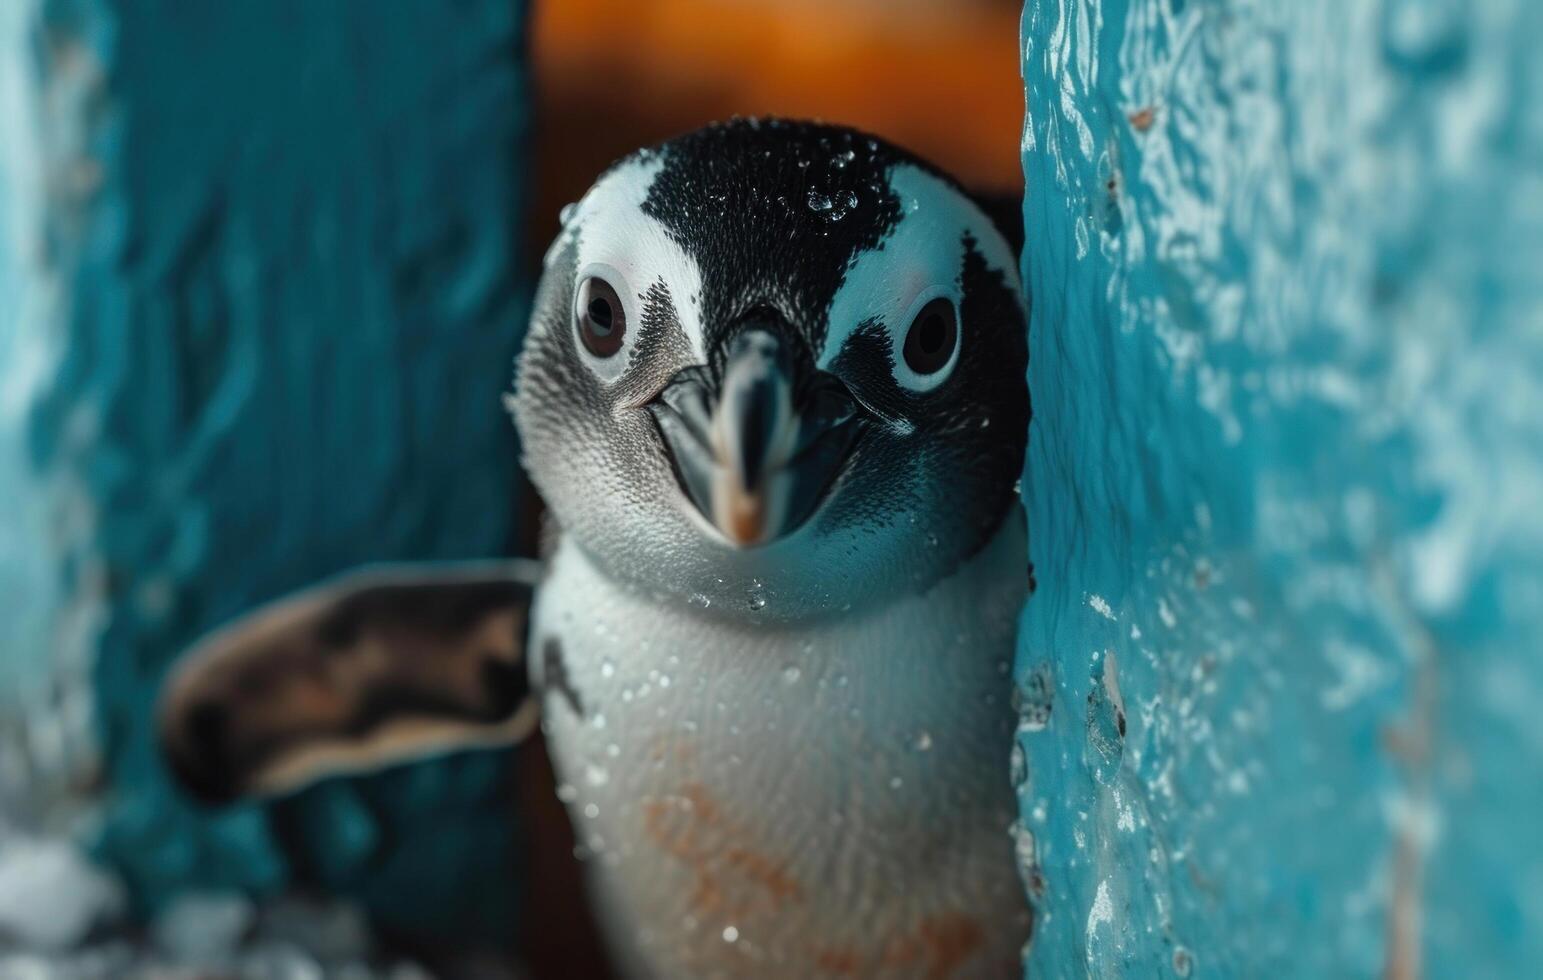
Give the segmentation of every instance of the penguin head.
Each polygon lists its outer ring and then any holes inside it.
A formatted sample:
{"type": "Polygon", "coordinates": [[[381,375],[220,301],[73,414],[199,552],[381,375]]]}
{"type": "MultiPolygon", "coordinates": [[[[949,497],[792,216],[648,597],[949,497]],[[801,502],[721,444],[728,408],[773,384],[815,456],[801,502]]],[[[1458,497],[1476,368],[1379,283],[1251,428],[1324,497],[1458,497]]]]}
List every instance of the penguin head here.
{"type": "Polygon", "coordinates": [[[945,174],[883,141],[846,128],[773,120],[738,120],[697,131],[623,159],[563,214],[563,229],[547,254],[511,401],[529,474],[566,535],[615,578],[650,590],[767,618],[794,618],[853,609],[883,597],[922,591],[951,573],[989,540],[1014,502],[1028,419],[1026,309],[1013,248],[984,211],[945,174]]]}

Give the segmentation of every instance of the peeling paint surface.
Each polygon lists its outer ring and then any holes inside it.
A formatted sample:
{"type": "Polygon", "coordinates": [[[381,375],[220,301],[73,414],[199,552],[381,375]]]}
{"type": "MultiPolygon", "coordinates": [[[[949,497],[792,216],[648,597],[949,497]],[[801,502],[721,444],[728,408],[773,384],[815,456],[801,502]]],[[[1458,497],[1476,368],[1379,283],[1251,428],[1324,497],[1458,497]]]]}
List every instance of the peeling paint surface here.
{"type": "Polygon", "coordinates": [[[1150,0],[1044,0],[1024,9],[1026,283],[1033,297],[1030,378],[1036,412],[1023,481],[1038,591],[1025,610],[1016,673],[1021,719],[1013,758],[1022,819],[1014,834],[1039,923],[1025,963],[1028,976],[1516,976],[1543,959],[1543,729],[1535,722],[1543,691],[1543,276],[1543,69],[1532,48],[1543,35],[1543,8],[1526,0],[1361,3],[1150,0]]]}

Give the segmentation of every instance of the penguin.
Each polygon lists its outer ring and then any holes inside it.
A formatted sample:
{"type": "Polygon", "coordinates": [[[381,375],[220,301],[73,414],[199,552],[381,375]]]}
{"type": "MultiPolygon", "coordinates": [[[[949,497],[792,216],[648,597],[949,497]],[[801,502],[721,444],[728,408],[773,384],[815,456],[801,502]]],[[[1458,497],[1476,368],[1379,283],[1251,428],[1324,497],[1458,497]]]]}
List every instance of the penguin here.
{"type": "Polygon", "coordinates": [[[188,788],[210,801],[284,793],[315,779],[469,745],[506,744],[540,729],[551,755],[612,958],[625,974],[643,977],[1013,977],[1032,919],[1014,857],[1009,673],[1018,616],[1029,591],[1025,529],[1016,490],[1029,418],[1026,295],[1018,276],[1016,236],[946,173],[886,141],[846,127],[771,119],[733,119],[622,158],[566,211],[544,264],[508,405],[520,436],[525,469],[552,523],[543,561],[363,570],[257,611],[199,644],[168,680],[159,715],[165,757],[188,788]]]}

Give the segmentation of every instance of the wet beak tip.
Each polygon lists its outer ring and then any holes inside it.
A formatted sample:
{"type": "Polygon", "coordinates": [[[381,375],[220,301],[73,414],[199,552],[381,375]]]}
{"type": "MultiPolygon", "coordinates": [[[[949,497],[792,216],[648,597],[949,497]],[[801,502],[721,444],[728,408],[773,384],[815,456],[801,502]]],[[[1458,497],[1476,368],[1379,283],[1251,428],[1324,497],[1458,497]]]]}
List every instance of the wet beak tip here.
{"type": "Polygon", "coordinates": [[[748,547],[760,543],[763,537],[763,527],[757,522],[749,520],[731,523],[728,536],[732,543],[740,547],[748,547]]]}
{"type": "Polygon", "coordinates": [[[766,528],[765,509],[760,495],[743,491],[736,487],[722,490],[718,495],[716,524],[730,542],[740,547],[746,547],[761,543],[765,537],[766,528]]]}

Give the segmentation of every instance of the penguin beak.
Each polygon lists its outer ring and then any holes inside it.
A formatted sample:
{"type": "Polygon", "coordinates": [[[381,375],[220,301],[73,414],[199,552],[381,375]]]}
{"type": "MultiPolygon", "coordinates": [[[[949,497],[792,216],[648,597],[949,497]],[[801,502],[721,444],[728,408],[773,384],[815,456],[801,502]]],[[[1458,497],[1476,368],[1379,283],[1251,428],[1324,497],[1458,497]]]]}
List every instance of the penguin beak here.
{"type": "Polygon", "coordinates": [[[860,430],[861,417],[851,395],[840,381],[826,372],[814,371],[798,385],[792,353],[778,332],[754,326],[739,333],[730,343],[720,385],[714,386],[705,365],[681,370],[649,405],[675,469],[681,488],[704,518],[730,542],[742,549],[775,541],[799,527],[812,515],[848,460],[860,430]]]}

